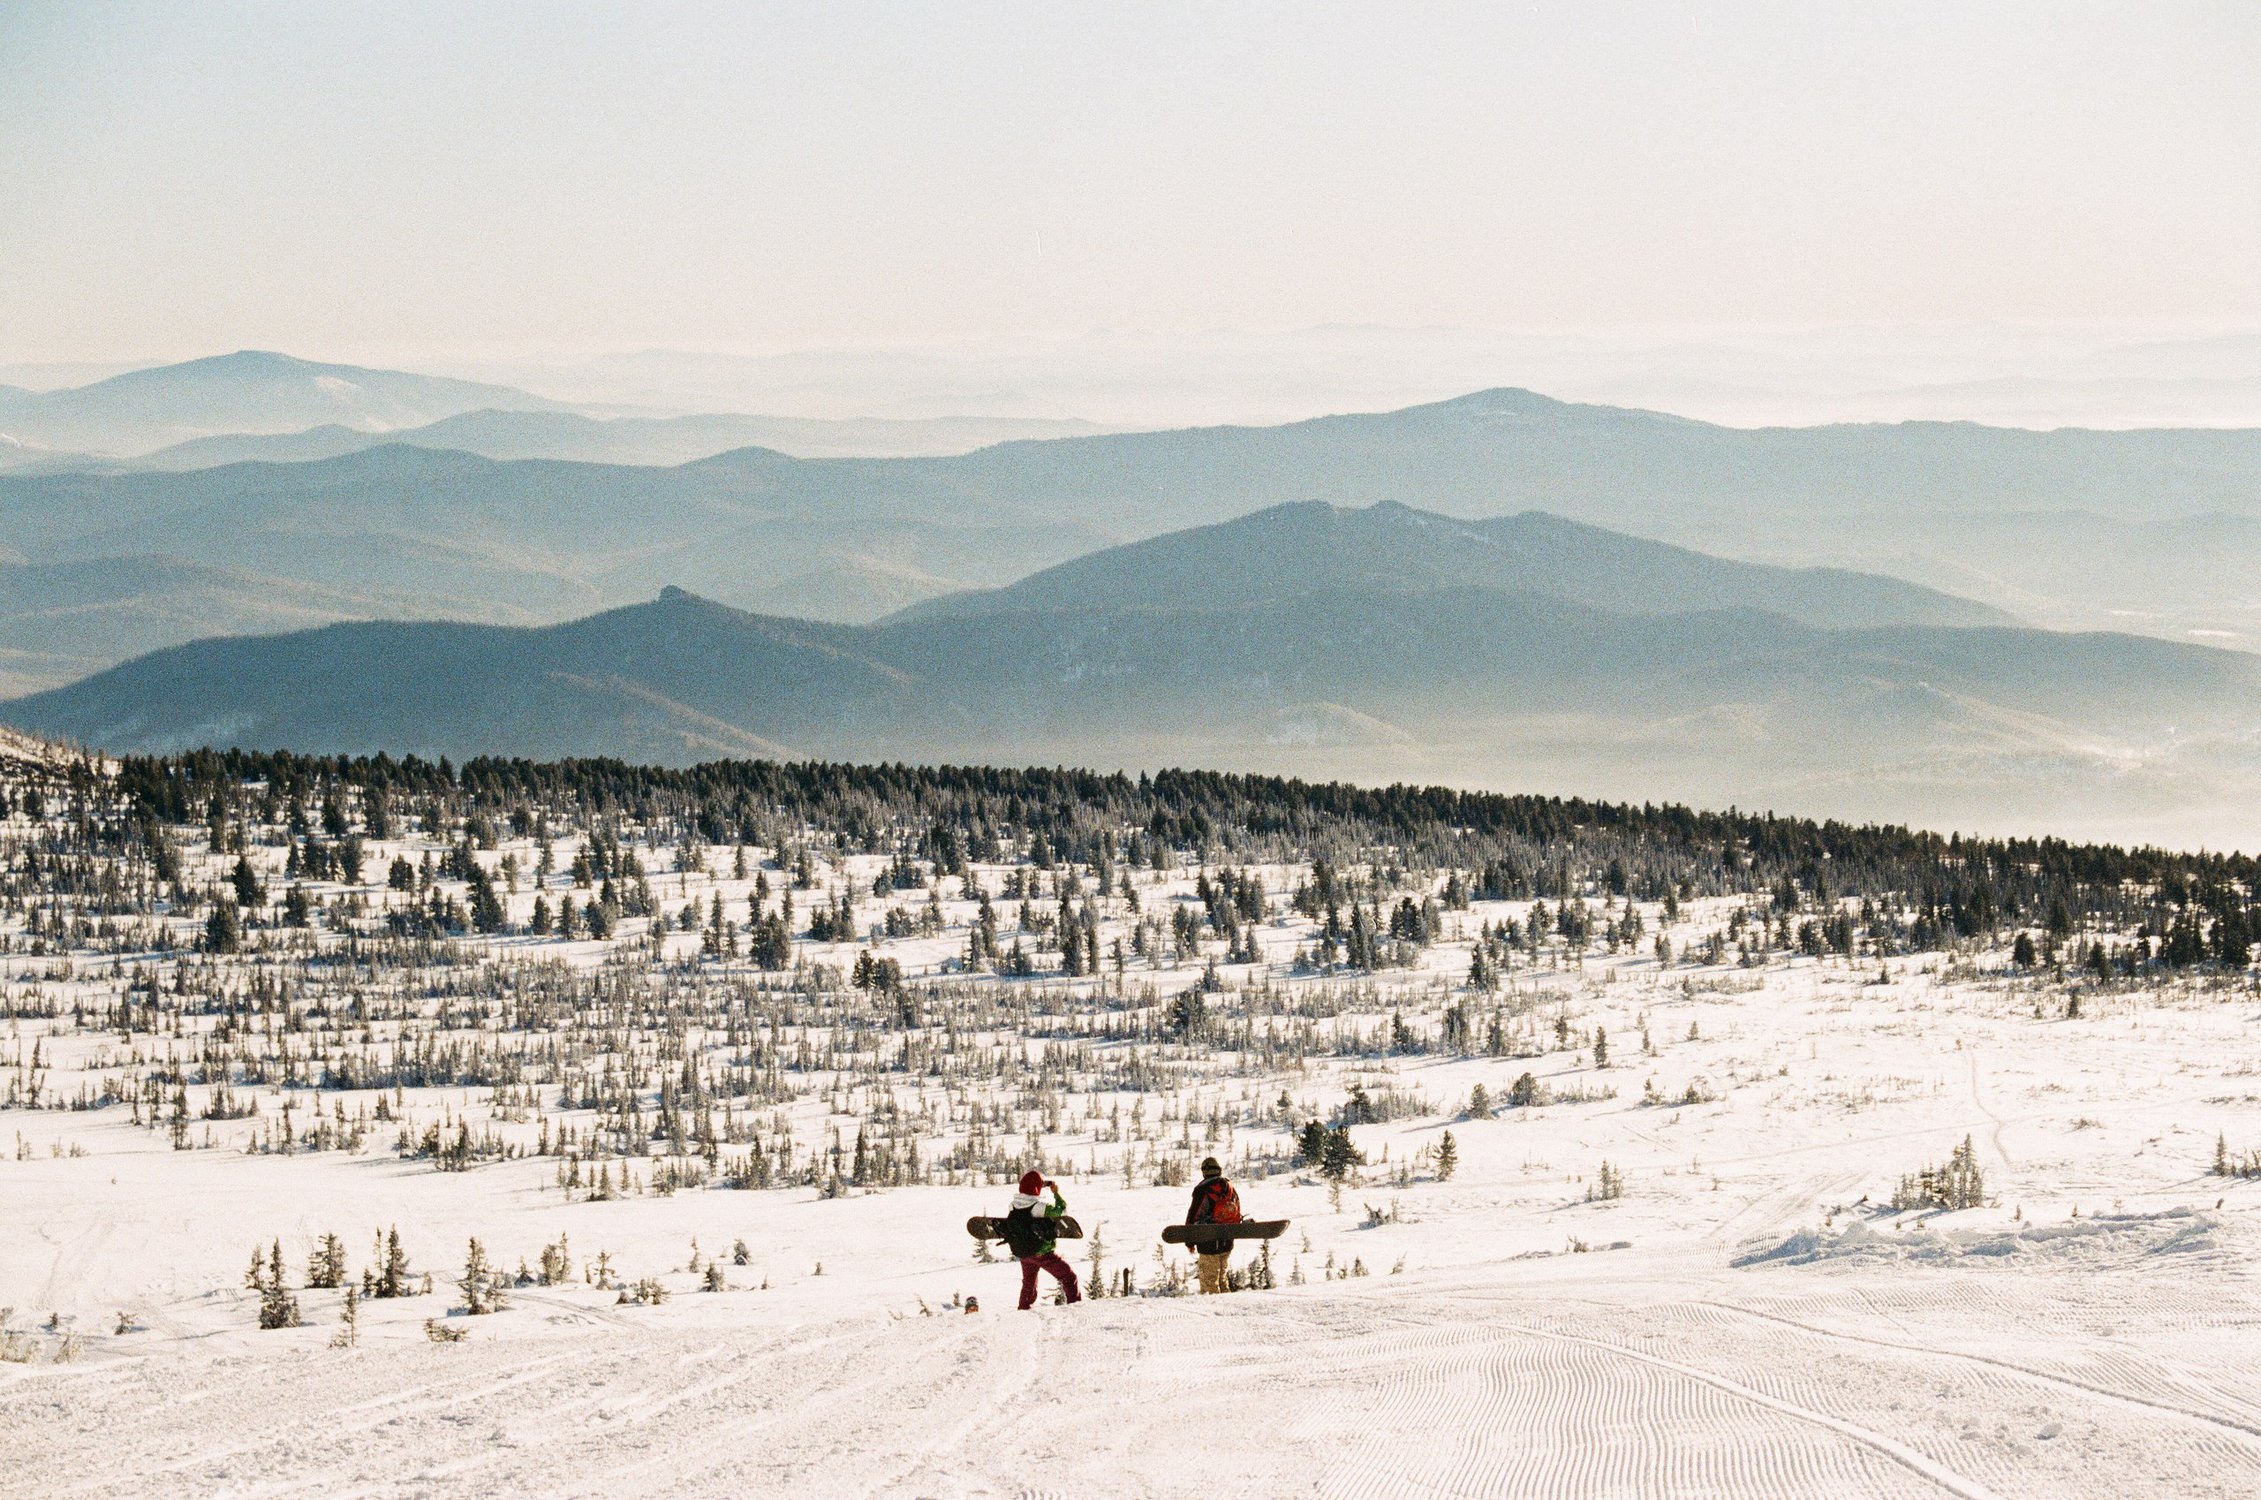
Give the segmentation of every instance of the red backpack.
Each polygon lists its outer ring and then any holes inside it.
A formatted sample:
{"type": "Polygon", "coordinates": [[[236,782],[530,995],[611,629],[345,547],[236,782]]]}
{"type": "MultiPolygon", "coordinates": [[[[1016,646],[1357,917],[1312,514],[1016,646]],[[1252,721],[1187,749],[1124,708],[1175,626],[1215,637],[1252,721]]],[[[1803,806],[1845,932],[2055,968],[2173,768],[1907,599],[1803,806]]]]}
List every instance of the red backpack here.
{"type": "Polygon", "coordinates": [[[1228,1181],[1219,1178],[1210,1193],[1211,1207],[1210,1222],[1220,1224],[1237,1224],[1243,1221],[1243,1217],[1236,1191],[1228,1181]]]}

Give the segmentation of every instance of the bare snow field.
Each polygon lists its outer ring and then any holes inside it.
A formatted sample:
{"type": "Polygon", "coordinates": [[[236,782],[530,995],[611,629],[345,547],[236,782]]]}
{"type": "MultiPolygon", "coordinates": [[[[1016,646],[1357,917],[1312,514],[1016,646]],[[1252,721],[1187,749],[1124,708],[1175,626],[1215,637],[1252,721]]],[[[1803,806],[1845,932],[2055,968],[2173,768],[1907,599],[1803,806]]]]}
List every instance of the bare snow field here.
{"type": "MultiPolygon", "coordinates": [[[[952,876],[883,852],[851,852],[805,828],[700,847],[653,821],[488,831],[420,801],[305,832],[255,795],[120,854],[106,895],[90,864],[42,863],[71,822],[57,791],[0,822],[9,895],[0,930],[0,1496],[986,1496],[2121,1497],[2261,1494],[2261,1181],[2237,1173],[2261,1138],[2261,1002],[2248,973],[2155,970],[2107,979],[2045,965],[2010,967],[2010,931],[1914,952],[1880,909],[1817,957],[1781,901],[1732,893],[1484,899],[1444,870],[1343,871],[1347,910],[1401,924],[1360,970],[1324,961],[1309,862],[1200,863],[1125,836],[1121,862],[1054,863],[1011,837],[952,876]],[[1058,1181],[1089,1237],[1060,1247],[1098,1298],[1016,1312],[1016,1267],[980,1258],[963,1220],[1005,1210],[1013,1173],[1032,1160],[1058,1181]],[[1189,1257],[1158,1245],[1203,1154],[1222,1158],[1251,1217],[1292,1219],[1248,1291],[1188,1296],[1189,1257]],[[596,904],[612,891],[607,936],[535,934],[534,901],[596,904]],[[1898,1207],[1967,1140],[1965,1207],[1898,1207]],[[789,967],[764,972],[749,953],[790,891],[789,967]],[[1316,1119],[1365,1160],[1298,1153],[1316,1119]],[[247,1286],[246,1260],[280,1246],[281,1287],[247,1286]],[[375,1295],[397,1229],[405,1295],[375,1295]],[[259,889],[227,903],[237,839],[259,889]],[[343,1242],[342,1277],[316,1276],[324,1235],[343,1242]],[[802,930],[846,895],[845,933],[802,930]],[[1096,963],[1052,954],[1081,925],[1096,963]],[[262,1305],[293,1304],[297,1326],[262,1328],[262,1305]],[[474,1238],[496,1273],[464,1287],[474,1238]],[[323,863],[350,837],[359,878],[323,863]]],[[[1854,904],[1812,892],[1808,919],[1854,904]]]]}

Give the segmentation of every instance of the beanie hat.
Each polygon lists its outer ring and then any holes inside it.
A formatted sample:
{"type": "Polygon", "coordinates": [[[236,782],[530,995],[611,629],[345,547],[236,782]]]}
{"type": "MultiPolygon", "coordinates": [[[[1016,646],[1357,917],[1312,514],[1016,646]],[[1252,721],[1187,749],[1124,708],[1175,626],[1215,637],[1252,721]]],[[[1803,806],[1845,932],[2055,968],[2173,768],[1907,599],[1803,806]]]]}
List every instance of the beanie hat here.
{"type": "Polygon", "coordinates": [[[1038,1196],[1042,1190],[1045,1181],[1039,1172],[1032,1170],[1023,1174],[1019,1182],[1019,1190],[1022,1194],[1032,1197],[1038,1196]]]}
{"type": "Polygon", "coordinates": [[[1221,1164],[1213,1157],[1207,1157],[1200,1163],[1200,1169],[1204,1176],[1222,1176],[1221,1164]]]}

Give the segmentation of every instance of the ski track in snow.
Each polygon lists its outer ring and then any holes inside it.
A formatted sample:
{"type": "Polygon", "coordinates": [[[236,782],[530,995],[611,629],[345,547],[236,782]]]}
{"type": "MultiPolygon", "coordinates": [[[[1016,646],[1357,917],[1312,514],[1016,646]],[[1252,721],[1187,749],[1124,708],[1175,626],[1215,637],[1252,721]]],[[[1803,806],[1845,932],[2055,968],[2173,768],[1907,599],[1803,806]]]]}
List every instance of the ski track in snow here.
{"type": "Polygon", "coordinates": [[[839,1324],[739,1327],[653,1321],[441,1346],[403,1340],[353,1351],[131,1357],[0,1381],[0,1424],[16,1472],[50,1475],[39,1494],[337,1496],[806,1494],[896,1496],[1169,1495],[1220,1482],[1262,1495],[1663,1497],[2247,1495],[2261,1489],[2261,1397],[2244,1373],[2213,1383],[2177,1365],[2172,1328],[2209,1294],[2121,1281],[2073,1289],[1945,1276],[1895,1316],[1924,1332],[1895,1338],[1858,1330],[1877,1326],[1868,1290],[1766,1271],[1752,1282],[1705,1272],[1688,1289],[1581,1268],[1549,1271],[1521,1289],[1458,1272],[1330,1284],[1224,1301],[1117,1299],[1020,1315],[860,1316],[839,1324]],[[2007,1339],[2037,1352],[2022,1359],[1952,1347],[2007,1339]],[[2145,1334],[2133,1343],[2094,1332],[2122,1319],[2145,1334]]]}

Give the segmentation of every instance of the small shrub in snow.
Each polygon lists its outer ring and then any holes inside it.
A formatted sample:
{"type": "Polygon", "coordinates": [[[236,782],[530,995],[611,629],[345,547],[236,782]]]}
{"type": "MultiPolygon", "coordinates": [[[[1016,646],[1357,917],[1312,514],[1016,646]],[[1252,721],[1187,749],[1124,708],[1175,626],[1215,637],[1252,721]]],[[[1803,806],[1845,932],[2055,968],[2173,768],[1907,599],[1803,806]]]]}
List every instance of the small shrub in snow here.
{"type": "Polygon", "coordinates": [[[664,1303],[669,1295],[665,1287],[657,1277],[645,1277],[622,1289],[617,1300],[619,1304],[654,1306],[664,1303]]]}
{"type": "Polygon", "coordinates": [[[2251,1150],[2241,1153],[2232,1152],[2227,1144],[2226,1135],[2218,1135],[2212,1171],[2214,1175],[2226,1177],[2251,1178],[2261,1177],[2261,1150],[2251,1150]]]}
{"type": "Polygon", "coordinates": [[[1891,1206],[1902,1211],[1929,1208],[1960,1210],[1981,1206],[1986,1200],[1983,1174],[1977,1163],[1973,1141],[1969,1136],[1953,1151],[1947,1164],[1902,1177],[1891,1206]]]}
{"type": "Polygon", "coordinates": [[[1625,1186],[1623,1173],[1605,1160],[1600,1164],[1593,1183],[1589,1187],[1585,1197],[1588,1202],[1614,1200],[1624,1196],[1625,1186]]]}

